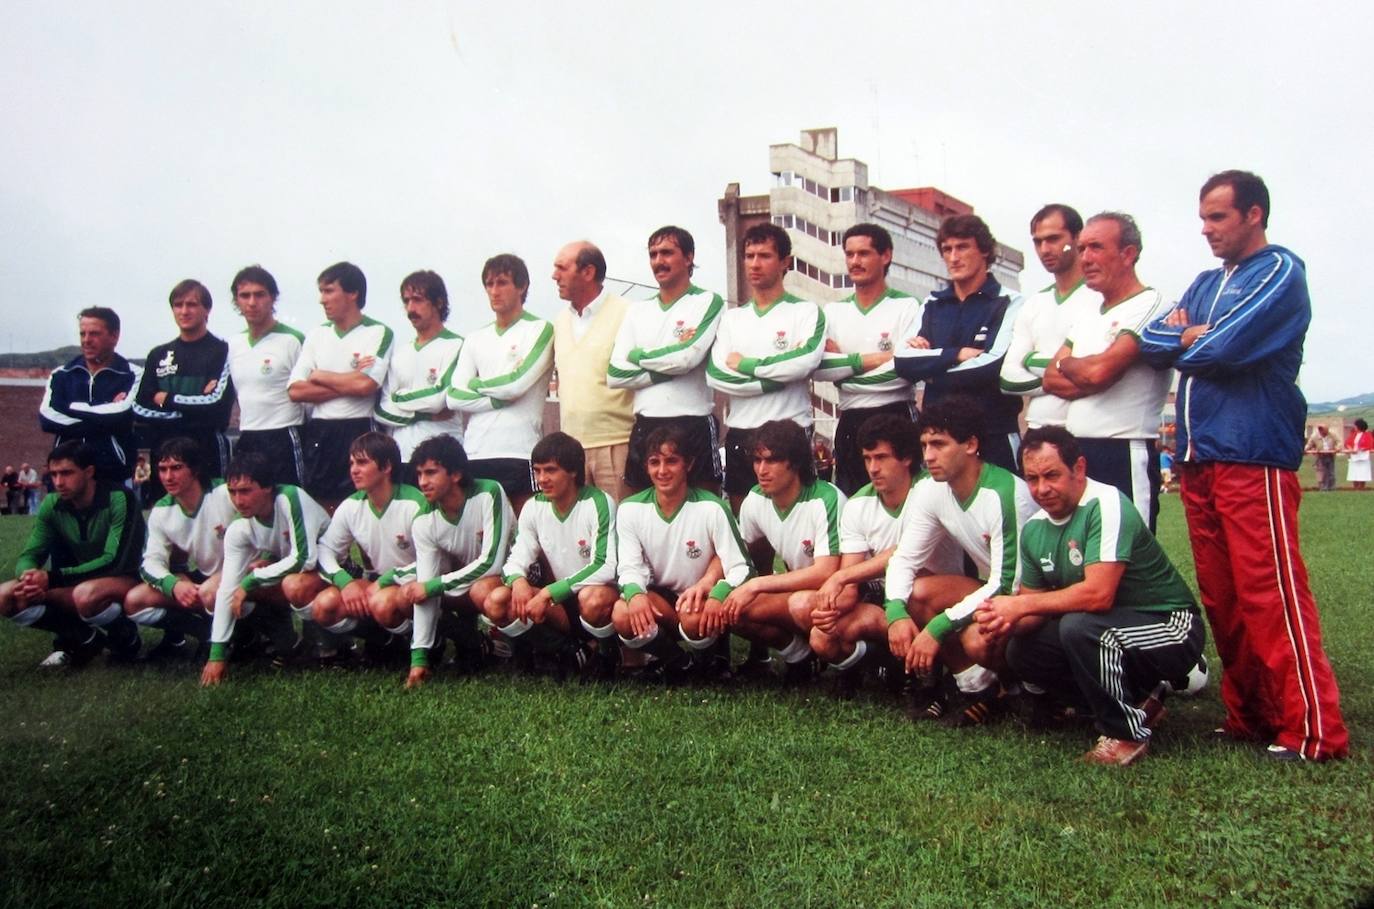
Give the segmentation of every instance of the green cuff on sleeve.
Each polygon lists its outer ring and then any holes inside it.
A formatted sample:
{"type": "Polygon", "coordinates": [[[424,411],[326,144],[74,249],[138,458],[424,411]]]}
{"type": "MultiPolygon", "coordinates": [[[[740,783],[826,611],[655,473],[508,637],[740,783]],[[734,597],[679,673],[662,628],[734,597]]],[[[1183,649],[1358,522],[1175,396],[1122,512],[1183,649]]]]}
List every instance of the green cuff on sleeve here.
{"type": "Polygon", "coordinates": [[[759,358],[749,357],[743,357],[736,369],[737,372],[753,377],[755,371],[759,364],[759,358]]]}
{"type": "Polygon", "coordinates": [[[175,587],[178,580],[177,575],[169,575],[160,579],[157,584],[158,588],[163,595],[170,598],[174,596],[175,587]]]}
{"type": "Polygon", "coordinates": [[[444,584],[442,578],[435,578],[425,582],[424,587],[427,598],[441,595],[444,590],[444,584]]]}
{"type": "Polygon", "coordinates": [[[354,579],[347,571],[341,569],[330,576],[330,580],[333,585],[341,590],[354,579]]]}
{"type": "Polygon", "coordinates": [[[929,621],[924,629],[932,637],[938,641],[943,640],[944,636],[954,628],[954,624],[943,611],[929,621]]]}
{"type": "Polygon", "coordinates": [[[228,651],[228,647],[227,643],[212,643],[209,652],[208,662],[223,662],[227,659],[228,651]]]}
{"type": "Polygon", "coordinates": [[[427,649],[423,648],[413,648],[411,651],[411,660],[410,664],[412,668],[429,668],[429,654],[427,649]]]}
{"type": "Polygon", "coordinates": [[[572,586],[566,579],[556,581],[545,588],[546,591],[555,602],[562,603],[572,594],[572,586]]]}
{"type": "Polygon", "coordinates": [[[623,598],[627,603],[632,600],[634,596],[646,593],[644,588],[637,584],[632,583],[621,587],[621,593],[623,598]]]}
{"type": "Polygon", "coordinates": [[[734,588],[725,580],[723,579],[716,582],[709,594],[709,598],[723,602],[730,594],[734,588]]]}
{"type": "Polygon", "coordinates": [[[889,599],[884,604],[884,608],[888,624],[890,625],[904,618],[910,618],[904,601],[897,599],[889,599]]]}
{"type": "Polygon", "coordinates": [[[636,347],[631,350],[627,355],[627,359],[636,366],[639,366],[640,362],[644,355],[644,351],[640,348],[636,347]]]}

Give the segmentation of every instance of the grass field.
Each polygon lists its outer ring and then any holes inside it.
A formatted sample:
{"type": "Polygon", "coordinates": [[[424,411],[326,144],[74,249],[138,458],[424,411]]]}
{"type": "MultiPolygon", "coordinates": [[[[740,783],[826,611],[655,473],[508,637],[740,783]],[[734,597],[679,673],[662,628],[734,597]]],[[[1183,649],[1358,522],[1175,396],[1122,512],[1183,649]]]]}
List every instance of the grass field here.
{"type": "MultiPolygon", "coordinates": [[[[8,794],[0,814],[0,904],[14,906],[951,906],[1335,906],[1356,904],[1374,895],[1374,769],[1366,736],[1374,711],[1374,629],[1367,567],[1374,533],[1374,494],[1309,495],[1302,512],[1304,544],[1354,743],[1352,759],[1331,765],[1273,765],[1250,750],[1207,740],[1222,714],[1214,690],[1193,701],[1175,700],[1148,760],[1123,771],[1076,763],[1094,735],[1088,727],[1035,735],[1013,720],[979,732],[915,726],[877,699],[840,703],[817,691],[563,686],[541,678],[441,678],[421,692],[405,693],[398,674],[337,670],[291,674],[242,670],[222,689],[201,691],[191,668],[165,672],[98,666],[67,676],[42,676],[32,667],[46,653],[47,637],[0,623],[0,769],[8,794]]],[[[1192,575],[1179,503],[1167,498],[1160,536],[1186,576],[1192,575]]],[[[27,519],[0,518],[0,563],[10,569],[27,519]]]]}

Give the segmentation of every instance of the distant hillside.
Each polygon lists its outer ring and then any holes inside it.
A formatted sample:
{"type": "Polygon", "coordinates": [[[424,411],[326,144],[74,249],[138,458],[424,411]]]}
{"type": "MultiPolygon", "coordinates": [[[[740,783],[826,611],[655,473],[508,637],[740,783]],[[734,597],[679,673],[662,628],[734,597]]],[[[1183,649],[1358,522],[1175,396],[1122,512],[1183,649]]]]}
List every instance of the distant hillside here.
{"type": "Polygon", "coordinates": [[[0,368],[10,368],[23,369],[44,368],[51,369],[64,364],[81,353],[80,346],[71,345],[62,347],[52,350],[36,352],[0,354],[0,368]]]}
{"type": "MultiPolygon", "coordinates": [[[[65,364],[81,353],[80,346],[72,345],[46,351],[0,354],[0,369],[33,369],[37,368],[52,369],[65,364]]],[[[145,358],[128,358],[131,363],[142,366],[145,358]]]]}
{"type": "Polygon", "coordinates": [[[1332,402],[1309,402],[1308,407],[1309,414],[1317,414],[1341,411],[1346,412],[1374,408],[1374,391],[1332,402]]]}

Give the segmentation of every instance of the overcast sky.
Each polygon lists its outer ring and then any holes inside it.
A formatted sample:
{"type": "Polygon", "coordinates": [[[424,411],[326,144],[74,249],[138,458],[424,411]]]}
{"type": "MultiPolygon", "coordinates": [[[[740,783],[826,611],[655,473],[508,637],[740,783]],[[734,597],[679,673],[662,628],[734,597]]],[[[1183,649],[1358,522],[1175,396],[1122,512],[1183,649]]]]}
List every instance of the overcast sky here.
{"type": "Polygon", "coordinates": [[[298,326],[320,321],[314,278],[325,265],[348,258],[369,276],[369,314],[404,329],[396,285],[408,271],[428,266],[446,277],[460,332],[489,321],[479,267],[495,251],[517,252],[532,268],[531,309],[548,316],[558,305],[549,267],[560,244],[584,236],[603,246],[613,276],[650,282],[643,245],[653,227],[676,222],[697,236],[698,284],[723,288],[723,237],[715,202],[732,180],[747,194],[768,191],[768,145],[796,141],[802,128],[838,126],[840,154],[867,162],[871,184],[889,189],[933,184],[973,204],[1000,239],[1028,252],[1023,289],[1048,282],[1028,247],[1028,216],[1046,200],[1133,212],[1145,236],[1140,277],[1175,299],[1198,271],[1215,264],[1197,230],[1197,188],[1210,173],[1232,166],[1256,170],[1274,196],[1269,236],[1306,259],[1314,307],[1302,385],[1312,401],[1374,390],[1368,355],[1374,310],[1361,296],[1368,239],[1362,231],[1372,127],[1367,7],[1279,3],[1027,4],[497,3],[63,3],[7,1],[0,9],[0,73],[6,92],[0,137],[0,350],[29,351],[75,342],[75,312],[90,304],[113,305],[126,321],[120,351],[135,357],[174,333],[165,297],[177,279],[197,276],[216,294],[211,329],[222,335],[239,329],[227,288],[238,267],[260,261],[282,286],[279,314],[298,326]]]}

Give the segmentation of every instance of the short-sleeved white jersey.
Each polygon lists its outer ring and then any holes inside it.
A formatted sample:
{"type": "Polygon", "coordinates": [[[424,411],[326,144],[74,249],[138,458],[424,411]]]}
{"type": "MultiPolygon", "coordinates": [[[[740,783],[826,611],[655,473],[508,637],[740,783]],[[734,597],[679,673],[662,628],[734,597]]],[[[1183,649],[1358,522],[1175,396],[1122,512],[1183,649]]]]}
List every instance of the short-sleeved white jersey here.
{"type": "Polygon", "coordinates": [[[1026,411],[1027,424],[1032,427],[1066,424],[1069,404],[1067,400],[1045,392],[1042,385],[1045,370],[1067,339],[1072,325],[1081,317],[1095,312],[1101,306],[1101,296],[1081,281],[1065,296],[1061,297],[1053,284],[1029,297],[1017,312],[1010,344],[1000,372],[1000,385],[1004,393],[1026,396],[1030,399],[1026,411]]]}
{"type": "MultiPolygon", "coordinates": [[[[1069,402],[1066,429],[1080,438],[1152,439],[1157,436],[1162,409],[1172,380],[1172,369],[1156,370],[1139,357],[1109,388],[1069,402]]],[[[1147,324],[1167,313],[1169,307],[1157,290],[1148,288],[1104,311],[1100,306],[1074,322],[1067,340],[1075,358],[1104,353],[1122,333],[1132,335],[1138,340],[1147,324]]]]}
{"type": "MultiPolygon", "coordinates": [[[[316,369],[332,372],[357,371],[364,358],[372,357],[374,361],[363,372],[381,388],[384,384],[394,346],[394,338],[391,328],[365,315],[362,321],[346,332],[340,333],[333,323],[327,322],[310,330],[307,334],[298,359],[291,373],[290,382],[303,381],[316,369]]],[[[359,419],[372,417],[376,398],[376,394],[364,396],[344,396],[313,405],[311,418],[326,420],[359,419]]]]}
{"type": "Polygon", "coordinates": [[[739,524],[742,538],[748,545],[765,538],[776,554],[781,557],[789,572],[809,567],[817,557],[840,555],[840,517],[846,502],[844,494],[831,483],[818,479],[802,489],[796,501],[785,511],[780,512],[756,485],[741,503],[739,524]]]}
{"type": "Polygon", "coordinates": [[[304,335],[296,329],[278,322],[260,338],[252,340],[247,329],[228,337],[229,365],[239,407],[239,428],[243,431],[271,430],[300,425],[305,417],[304,405],[290,400],[287,390],[304,341],[304,335]]]}

